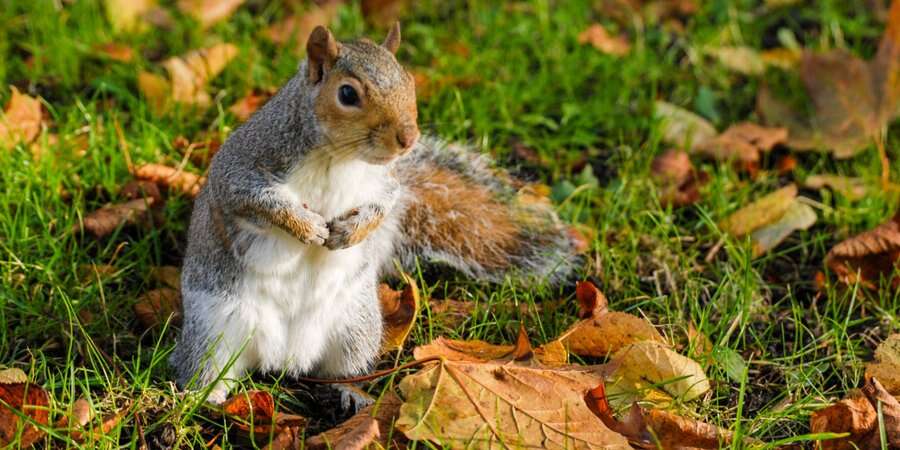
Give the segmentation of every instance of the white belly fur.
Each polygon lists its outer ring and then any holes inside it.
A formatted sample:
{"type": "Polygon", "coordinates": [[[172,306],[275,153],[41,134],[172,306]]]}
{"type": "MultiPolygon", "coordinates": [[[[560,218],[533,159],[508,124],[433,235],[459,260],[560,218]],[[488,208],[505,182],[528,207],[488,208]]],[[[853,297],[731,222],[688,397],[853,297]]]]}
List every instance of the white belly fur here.
{"type": "MultiPolygon", "coordinates": [[[[256,234],[244,257],[247,268],[235,306],[241,311],[231,317],[239,317],[244,323],[234,328],[245,330],[250,336],[243,336],[246,346],[241,358],[246,365],[274,372],[285,370],[292,375],[309,372],[322,359],[329,336],[340,324],[352,299],[350,295],[362,280],[347,280],[371,255],[365,254],[363,244],[334,252],[320,246],[302,244],[279,228],[247,230],[256,234]]],[[[386,171],[385,166],[375,166],[359,161],[351,161],[335,164],[324,161],[320,164],[306,164],[289,176],[286,183],[279,188],[284,195],[320,214],[328,220],[350,209],[376,200],[382,193],[386,171]]]]}

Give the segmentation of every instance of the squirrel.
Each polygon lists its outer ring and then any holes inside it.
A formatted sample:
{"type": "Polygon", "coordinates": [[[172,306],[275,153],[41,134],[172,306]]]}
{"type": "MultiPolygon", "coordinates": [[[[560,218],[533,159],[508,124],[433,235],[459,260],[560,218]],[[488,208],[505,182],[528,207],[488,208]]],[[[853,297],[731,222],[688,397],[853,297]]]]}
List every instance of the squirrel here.
{"type": "Polygon", "coordinates": [[[254,370],[298,376],[347,377],[371,370],[382,344],[382,319],[377,292],[378,280],[400,267],[409,271],[419,261],[448,265],[465,275],[488,282],[535,277],[555,282],[568,278],[577,267],[576,244],[549,204],[519,199],[515,182],[486,157],[462,145],[450,144],[419,134],[414,78],[394,58],[402,36],[397,22],[381,44],[365,39],[339,43],[327,28],[316,27],[307,41],[307,55],[294,75],[259,111],[232,133],[211,161],[206,182],[194,203],[181,279],[184,315],[182,329],[170,359],[179,387],[205,390],[208,402],[223,403],[234,381],[254,370]]]}

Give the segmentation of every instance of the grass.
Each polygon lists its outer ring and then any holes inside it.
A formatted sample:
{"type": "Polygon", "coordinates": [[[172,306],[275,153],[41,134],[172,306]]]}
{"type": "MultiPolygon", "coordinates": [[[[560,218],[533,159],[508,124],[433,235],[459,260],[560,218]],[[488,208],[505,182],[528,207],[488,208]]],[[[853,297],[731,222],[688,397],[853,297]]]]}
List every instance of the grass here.
{"type": "MultiPolygon", "coordinates": [[[[758,79],[734,74],[699,54],[700,47],[728,43],[770,49],[788,34],[806,48],[844,47],[867,58],[873,54],[883,28],[863,1],[821,0],[768,11],[755,1],[707,0],[679,34],[655,23],[627,30],[635,48],[620,59],[578,44],[576,35],[594,20],[616,28],[586,1],[495,2],[422,0],[404,21],[404,40],[398,59],[436,79],[474,80],[464,86],[446,82],[420,103],[421,128],[448,139],[473,143],[518,174],[552,186],[584,186],[563,200],[562,216],[597,230],[585,275],[596,281],[616,309],[647,316],[671,339],[682,342],[690,323],[713,341],[715,357],[706,368],[715,388],[707,400],[690,406],[705,420],[770,442],[808,433],[809,413],[861,385],[863,366],[877,343],[898,328],[899,297],[887,288],[875,293],[832,286],[819,294],[813,282],[828,249],[839,240],[883,222],[893,211],[897,196],[879,190],[854,203],[820,190],[802,193],[819,201],[819,222],[759,259],[752,259],[750,243],[729,238],[708,264],[703,259],[723,236],[715,224],[739,207],[785,183],[813,173],[836,172],[877,182],[881,170],[875,149],[841,162],[824,154],[799,154],[797,171],[783,177],[768,169],[754,180],[724,165],[702,163],[712,178],[698,205],[675,211],[661,208],[648,176],[651,159],[666,149],[651,113],[653,101],[660,98],[704,114],[720,128],[754,116],[755,93],[763,80],[801,105],[805,101],[796,73],[771,70],[758,79]],[[535,166],[514,157],[514,141],[536,150],[549,163],[535,166]],[[585,166],[594,174],[596,185],[582,174],[585,166]]],[[[128,407],[121,424],[95,444],[98,448],[162,446],[200,447],[224,429],[194,398],[177,393],[166,360],[176,329],[141,331],[131,310],[137,296],[155,286],[149,275],[151,266],[180,263],[191,201],[172,195],[156,227],[121,230],[98,241],[68,231],[88,212],[115,199],[129,171],[114,125],[120,123],[133,161],[178,163],[182,157],[172,140],[206,131],[227,133],[239,124],[225,109],[251,88],[278,86],[294,72],[298,57],[261,39],[259,30],[289,13],[280,2],[254,1],[206,33],[177,13],[172,31],[150,30],[143,34],[113,34],[97,1],[6,0],[0,14],[0,100],[9,98],[8,84],[44,99],[55,134],[87,133],[88,152],[79,158],[59,149],[38,160],[23,146],[0,154],[0,365],[21,368],[51,393],[54,411],[64,411],[77,397],[88,397],[101,412],[128,407]],[[138,70],[159,70],[160,59],[219,41],[236,43],[241,53],[212,84],[216,104],[205,113],[177,112],[161,118],[153,115],[135,87],[138,70]],[[136,48],[137,62],[123,65],[96,57],[93,46],[113,40],[136,48]],[[91,272],[91,264],[114,266],[114,273],[91,272]]],[[[428,274],[420,279],[429,295],[476,301],[488,307],[456,328],[423,319],[410,337],[414,345],[442,336],[510,343],[523,322],[535,344],[554,338],[576,319],[574,301],[552,308],[546,300],[571,299],[572,287],[521,289],[510,286],[481,286],[460,278],[428,274]],[[495,305],[526,304],[528,313],[495,305]]],[[[364,22],[357,7],[343,7],[332,27],[338,37],[383,36],[364,22]]],[[[279,393],[287,406],[303,411],[303,400],[279,393]]],[[[886,146],[896,162],[897,133],[891,132],[886,146]]],[[[263,388],[277,388],[282,380],[253,378],[263,388]]],[[[778,153],[765,156],[762,167],[773,168],[778,153]]],[[[225,433],[216,441],[225,448],[234,445],[225,433]]],[[[376,396],[385,382],[370,387],[376,396]]]]}

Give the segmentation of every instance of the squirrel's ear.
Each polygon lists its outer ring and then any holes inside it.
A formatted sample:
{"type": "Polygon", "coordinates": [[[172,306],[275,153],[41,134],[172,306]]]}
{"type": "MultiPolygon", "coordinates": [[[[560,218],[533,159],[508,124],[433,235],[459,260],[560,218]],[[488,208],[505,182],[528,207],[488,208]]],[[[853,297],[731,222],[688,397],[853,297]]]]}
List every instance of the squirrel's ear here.
{"type": "Polygon", "coordinates": [[[382,45],[393,54],[395,54],[399,47],[401,41],[400,22],[395,22],[392,26],[387,35],[382,45]]]}
{"type": "Polygon", "coordinates": [[[329,30],[322,26],[317,26],[311,33],[307,43],[307,47],[309,78],[313,83],[320,81],[324,76],[325,71],[331,69],[339,54],[340,49],[340,45],[329,30]]]}

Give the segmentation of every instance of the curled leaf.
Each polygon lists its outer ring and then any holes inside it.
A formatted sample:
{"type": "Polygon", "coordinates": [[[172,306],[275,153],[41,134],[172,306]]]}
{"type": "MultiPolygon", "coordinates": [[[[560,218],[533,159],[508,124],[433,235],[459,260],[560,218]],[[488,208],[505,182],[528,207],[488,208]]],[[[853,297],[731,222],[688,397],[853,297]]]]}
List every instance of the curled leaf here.
{"type": "Polygon", "coordinates": [[[407,283],[403,291],[395,291],[383,283],[379,288],[379,297],[385,329],[382,349],[383,353],[402,349],[407,337],[414,326],[417,317],[420,300],[418,288],[412,278],[405,274],[403,276],[407,283]]]}
{"type": "Polygon", "coordinates": [[[751,237],[753,245],[753,255],[757,257],[762,255],[773,249],[786,239],[789,235],[798,230],[806,230],[816,223],[817,219],[816,213],[808,204],[795,199],[784,213],[779,219],[772,223],[757,229],[752,232],[751,237]]]}
{"type": "Polygon", "coordinates": [[[326,449],[342,449],[353,450],[366,448],[371,443],[376,441],[385,448],[401,448],[407,442],[402,433],[393,431],[393,425],[399,415],[402,401],[394,392],[389,392],[374,404],[366,407],[349,419],[336,427],[312,437],[305,442],[306,448],[311,450],[326,449]]]}
{"type": "Polygon", "coordinates": [[[859,283],[869,288],[875,288],[880,278],[885,277],[891,280],[892,286],[896,288],[898,280],[892,276],[897,262],[900,257],[900,212],[888,221],[871,230],[856,235],[834,246],[827,255],[825,261],[828,266],[838,277],[840,281],[849,284],[859,283]]]}
{"type": "Polygon", "coordinates": [[[192,197],[196,197],[205,181],[205,178],[179,169],[159,164],[143,164],[134,169],[134,175],[137,179],[142,180],[150,181],[167,187],[176,189],[192,197]]]}
{"type": "Polygon", "coordinates": [[[810,421],[810,430],[814,433],[847,433],[849,436],[820,441],[819,445],[824,450],[848,450],[862,448],[895,448],[900,446],[900,403],[884,389],[876,378],[869,378],[861,390],[853,391],[846,398],[812,414],[810,421]],[[887,440],[883,444],[881,440],[878,413],[879,403],[882,411],[884,429],[887,440]]]}

